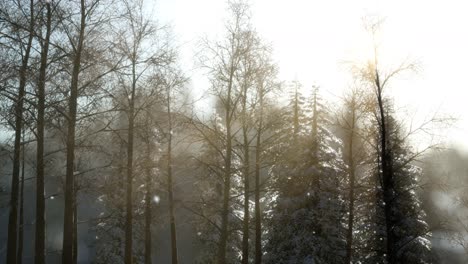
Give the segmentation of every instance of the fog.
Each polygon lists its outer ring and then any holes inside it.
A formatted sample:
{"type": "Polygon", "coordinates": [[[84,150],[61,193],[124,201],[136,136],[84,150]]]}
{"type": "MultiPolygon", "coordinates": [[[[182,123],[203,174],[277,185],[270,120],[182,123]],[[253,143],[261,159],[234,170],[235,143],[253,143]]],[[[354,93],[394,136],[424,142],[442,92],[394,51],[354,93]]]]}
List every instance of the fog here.
{"type": "Polygon", "coordinates": [[[17,0],[0,2],[0,263],[82,263],[206,263],[227,264],[270,263],[453,264],[468,263],[468,113],[465,109],[464,65],[468,58],[468,42],[463,33],[468,22],[465,2],[338,0],[327,1],[207,0],[143,0],[35,1],[17,0]]]}

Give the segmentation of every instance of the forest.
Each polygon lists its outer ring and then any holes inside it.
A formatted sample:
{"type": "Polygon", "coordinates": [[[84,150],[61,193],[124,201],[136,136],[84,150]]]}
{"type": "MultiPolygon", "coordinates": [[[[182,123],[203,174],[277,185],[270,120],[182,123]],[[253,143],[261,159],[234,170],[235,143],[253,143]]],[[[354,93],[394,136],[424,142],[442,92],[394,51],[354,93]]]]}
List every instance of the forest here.
{"type": "Polygon", "coordinates": [[[405,60],[395,66],[386,64],[377,39],[386,21],[378,17],[366,17],[361,25],[369,37],[369,57],[345,66],[352,80],[333,99],[320,82],[310,85],[295,79],[282,79],[280,63],[275,56],[275,46],[257,30],[252,7],[254,1],[238,0],[222,1],[226,12],[220,35],[197,37],[196,51],[188,58],[181,56],[180,45],[170,24],[160,22],[148,12],[149,0],[0,0],[0,263],[16,264],[143,263],[250,264],[449,264],[468,263],[468,153],[437,139],[458,120],[452,113],[429,113],[421,122],[402,110],[393,89],[421,68],[416,61],[405,60]],[[201,77],[186,68],[187,59],[194,64],[201,77]]]}

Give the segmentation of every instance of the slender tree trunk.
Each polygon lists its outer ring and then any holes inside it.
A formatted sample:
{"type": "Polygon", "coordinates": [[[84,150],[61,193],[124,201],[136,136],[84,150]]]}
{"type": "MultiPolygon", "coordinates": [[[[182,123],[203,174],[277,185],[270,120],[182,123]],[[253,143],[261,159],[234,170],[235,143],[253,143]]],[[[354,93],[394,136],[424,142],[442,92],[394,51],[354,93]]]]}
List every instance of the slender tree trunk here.
{"type": "MultiPolygon", "coordinates": [[[[116,195],[115,198],[118,199],[118,212],[117,217],[118,218],[117,227],[123,231],[125,227],[124,226],[125,222],[124,220],[126,216],[125,207],[125,199],[119,199],[125,195],[126,189],[125,191],[126,181],[126,176],[124,172],[124,165],[123,158],[126,152],[125,144],[121,138],[119,151],[118,174],[118,187],[115,191],[116,195]]],[[[115,251],[116,251],[118,256],[123,256],[124,252],[122,252],[124,243],[124,236],[120,235],[117,235],[117,243],[115,251]]]]}
{"type": "Polygon", "coordinates": [[[168,161],[167,167],[168,185],[169,207],[170,224],[171,236],[171,246],[172,260],[172,264],[178,264],[178,251],[177,244],[176,225],[174,211],[173,183],[172,166],[172,131],[173,127],[172,123],[171,104],[171,100],[170,91],[168,91],[167,110],[168,115],[169,131],[168,142],[167,157],[168,161]]]}
{"type": "Polygon", "coordinates": [[[25,168],[25,144],[24,146],[25,138],[25,131],[23,128],[22,135],[22,139],[23,143],[21,156],[22,156],[21,169],[21,173],[20,200],[19,222],[18,242],[17,263],[18,264],[22,264],[23,249],[24,233],[24,190],[25,168]]]}
{"type": "Polygon", "coordinates": [[[258,127],[256,142],[256,154],[255,159],[256,157],[255,170],[255,264],[260,264],[262,261],[262,248],[261,241],[262,229],[262,225],[261,221],[262,219],[260,205],[260,179],[261,157],[261,153],[262,149],[261,146],[262,142],[261,141],[261,137],[263,129],[263,88],[260,88],[260,113],[258,127]]]}
{"type": "Polygon", "coordinates": [[[249,260],[249,222],[250,218],[249,213],[250,195],[250,185],[249,178],[250,170],[249,143],[248,136],[247,119],[246,121],[247,115],[246,105],[247,99],[247,88],[244,88],[243,102],[243,124],[244,156],[244,164],[243,168],[244,180],[244,213],[243,226],[242,249],[242,264],[248,264],[249,260]]]}
{"type": "Polygon", "coordinates": [[[19,71],[19,81],[18,96],[15,107],[15,137],[14,144],[13,167],[11,187],[10,207],[8,229],[7,252],[7,263],[16,264],[17,260],[18,217],[19,176],[20,166],[21,135],[23,123],[23,108],[25,92],[27,68],[33,39],[34,21],[34,1],[30,0],[30,20],[28,41],[26,45],[26,50],[22,60],[22,64],[19,71]]]}
{"type": "Polygon", "coordinates": [[[260,131],[257,135],[256,157],[255,172],[255,263],[260,264],[262,259],[261,233],[262,233],[261,215],[260,204],[260,176],[261,154],[261,136],[260,131]]]}
{"type": "Polygon", "coordinates": [[[73,207],[73,253],[72,251],[73,257],[73,263],[71,264],[77,264],[78,254],[78,225],[77,227],[78,222],[77,197],[78,190],[76,180],[75,182],[74,188],[73,207]]]}
{"type": "Polygon", "coordinates": [[[355,199],[354,195],[355,183],[355,174],[356,168],[354,163],[354,159],[353,150],[355,122],[356,122],[355,113],[355,107],[356,106],[352,105],[352,116],[351,125],[349,133],[348,144],[348,164],[349,172],[348,170],[350,184],[349,197],[349,206],[348,210],[349,214],[348,221],[348,227],[346,237],[346,255],[345,264],[351,264],[353,255],[353,235],[354,213],[354,203],[355,199]]]}
{"type": "Polygon", "coordinates": [[[75,192],[74,174],[75,138],[75,133],[77,109],[78,89],[78,80],[81,64],[81,57],[83,48],[85,33],[86,12],[85,7],[85,0],[81,0],[81,14],[80,29],[78,37],[78,44],[74,52],[72,75],[69,102],[69,109],[67,119],[68,123],[67,134],[67,143],[66,141],[67,152],[65,188],[64,228],[63,235],[62,264],[68,264],[73,263],[73,246],[74,242],[73,235],[73,223],[75,192]]]}
{"type": "Polygon", "coordinates": [[[380,139],[380,153],[379,153],[382,172],[383,184],[384,212],[385,216],[387,241],[387,260],[389,264],[393,264],[396,263],[395,239],[393,231],[394,224],[393,203],[393,189],[394,191],[393,180],[392,155],[387,147],[387,134],[385,110],[382,92],[382,88],[378,71],[376,69],[375,83],[377,90],[377,97],[380,119],[379,125],[380,139]]]}
{"type": "Polygon", "coordinates": [[[151,264],[152,262],[152,251],[151,249],[152,245],[151,220],[152,216],[151,207],[151,182],[150,163],[149,154],[150,156],[149,145],[149,141],[148,144],[148,154],[146,168],[146,181],[145,185],[146,189],[145,198],[145,264],[151,264]]]}
{"type": "Polygon", "coordinates": [[[44,190],[45,186],[44,179],[44,133],[45,99],[45,84],[49,43],[51,28],[51,8],[49,3],[46,3],[46,10],[47,8],[46,34],[42,45],[40,70],[38,84],[38,103],[37,107],[38,111],[37,118],[37,136],[36,171],[36,220],[35,243],[35,264],[45,264],[45,203],[44,190]]]}
{"type": "Polygon", "coordinates": [[[234,66],[231,64],[228,85],[228,91],[226,103],[225,126],[226,124],[226,153],[224,162],[225,170],[224,180],[223,197],[222,213],[221,218],[221,228],[220,241],[218,247],[218,251],[217,264],[226,264],[226,252],[228,236],[228,227],[230,191],[231,175],[232,144],[231,125],[231,101],[232,91],[234,72],[234,66]]]}
{"type": "Polygon", "coordinates": [[[129,117],[128,144],[127,149],[127,174],[126,197],[126,210],[125,233],[125,264],[132,264],[132,235],[133,225],[132,227],[133,217],[132,189],[133,183],[133,139],[134,131],[133,104],[133,99],[132,97],[130,106],[129,117]]]}
{"type": "MultiPolygon", "coordinates": [[[[231,150],[232,146],[228,138],[227,146],[228,152],[227,150],[225,165],[225,174],[223,196],[223,207],[222,212],[221,233],[220,242],[218,252],[218,264],[226,264],[226,254],[228,235],[228,223],[229,211],[230,189],[230,184],[231,176],[230,178],[231,170],[231,150]]],[[[227,134],[227,138],[231,137],[230,130],[227,134]]]]}
{"type": "Polygon", "coordinates": [[[125,234],[125,264],[132,264],[133,258],[132,254],[133,248],[132,231],[133,233],[133,200],[132,196],[133,176],[133,162],[134,128],[134,118],[135,120],[134,111],[135,100],[136,84],[136,54],[135,49],[132,55],[132,78],[131,97],[129,100],[129,104],[128,119],[129,123],[128,127],[127,152],[127,170],[126,211],[125,234]]]}

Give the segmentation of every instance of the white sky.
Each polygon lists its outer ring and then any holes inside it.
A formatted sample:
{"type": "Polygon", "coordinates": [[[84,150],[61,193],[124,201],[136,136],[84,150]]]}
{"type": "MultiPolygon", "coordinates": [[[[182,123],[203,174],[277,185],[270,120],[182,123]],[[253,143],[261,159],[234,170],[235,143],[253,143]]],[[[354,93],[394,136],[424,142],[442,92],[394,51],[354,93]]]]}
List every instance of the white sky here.
{"type": "MultiPolygon", "coordinates": [[[[406,59],[417,61],[420,68],[420,72],[398,79],[390,88],[397,104],[412,113],[416,112],[416,121],[429,116],[438,109],[443,113],[447,113],[459,118],[456,127],[445,132],[448,144],[454,144],[468,148],[468,110],[468,88],[465,79],[468,68],[465,64],[468,60],[468,2],[461,0],[434,1],[430,0],[395,0],[391,1],[365,0],[251,0],[252,6],[253,24],[266,41],[271,42],[274,48],[274,58],[280,66],[280,80],[299,80],[308,88],[314,83],[320,85],[322,93],[331,98],[341,95],[343,90],[350,85],[349,67],[345,62],[360,62],[371,56],[371,41],[369,35],[363,29],[362,16],[377,15],[386,19],[380,38],[380,63],[387,65],[395,65],[406,59]]],[[[161,22],[171,24],[180,46],[182,63],[185,69],[191,72],[194,90],[204,90],[207,85],[197,70],[193,72],[197,43],[202,36],[206,35],[213,38],[223,33],[224,21],[226,17],[226,2],[222,0],[155,0],[154,17],[161,22]]]]}

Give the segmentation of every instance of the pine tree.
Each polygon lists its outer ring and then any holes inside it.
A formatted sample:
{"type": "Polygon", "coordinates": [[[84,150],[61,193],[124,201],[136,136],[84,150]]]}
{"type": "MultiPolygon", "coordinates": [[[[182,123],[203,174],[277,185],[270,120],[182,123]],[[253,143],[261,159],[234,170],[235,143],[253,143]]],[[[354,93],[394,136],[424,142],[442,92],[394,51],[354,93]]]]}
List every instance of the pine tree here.
{"type": "MultiPolygon", "coordinates": [[[[388,151],[391,155],[393,178],[393,218],[392,235],[394,239],[394,245],[395,263],[409,263],[420,264],[433,262],[429,237],[428,226],[425,220],[425,214],[421,208],[421,203],[417,196],[417,192],[421,170],[413,164],[415,155],[403,138],[400,128],[389,109],[386,113],[388,140],[388,151]]],[[[379,151],[377,149],[371,156],[370,164],[375,164],[369,167],[367,172],[361,180],[362,186],[367,186],[358,198],[360,207],[356,213],[360,215],[357,228],[358,232],[356,239],[362,247],[356,259],[364,263],[388,263],[387,240],[387,221],[385,211],[385,204],[382,177],[382,171],[379,165],[378,156],[379,151]]]]}
{"type": "MultiPolygon", "coordinates": [[[[272,215],[272,221],[266,250],[267,254],[265,259],[267,263],[340,263],[344,261],[344,220],[343,216],[344,202],[338,186],[341,186],[343,164],[339,147],[341,143],[329,129],[329,122],[325,106],[321,104],[315,89],[312,98],[312,105],[309,111],[312,115],[308,123],[298,123],[304,127],[304,133],[299,132],[296,149],[295,147],[296,156],[292,158],[294,166],[288,166],[287,178],[277,178],[278,192],[272,215]]],[[[301,112],[293,107],[293,121],[301,118],[296,113],[301,112]]],[[[292,131],[301,131],[299,128],[292,131]]],[[[296,101],[291,105],[297,105],[296,101]]]]}
{"type": "Polygon", "coordinates": [[[421,264],[432,263],[431,248],[431,244],[429,238],[428,226],[425,220],[425,214],[421,207],[421,203],[417,196],[417,191],[421,174],[421,169],[413,164],[414,154],[404,140],[401,134],[401,130],[392,115],[387,114],[388,129],[390,141],[389,148],[392,154],[393,163],[394,197],[394,216],[396,220],[392,230],[395,237],[395,243],[396,263],[421,264]]]}

